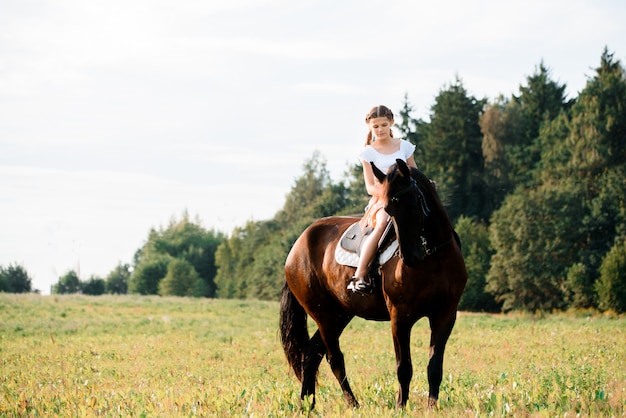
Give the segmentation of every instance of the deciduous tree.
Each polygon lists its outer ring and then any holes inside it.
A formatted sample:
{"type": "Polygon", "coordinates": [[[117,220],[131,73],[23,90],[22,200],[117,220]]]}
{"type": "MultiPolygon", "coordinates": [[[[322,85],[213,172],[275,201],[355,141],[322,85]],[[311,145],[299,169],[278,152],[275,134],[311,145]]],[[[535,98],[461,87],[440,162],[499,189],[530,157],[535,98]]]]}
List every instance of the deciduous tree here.
{"type": "Polygon", "coordinates": [[[65,275],[61,276],[56,284],[52,288],[52,293],[57,294],[65,294],[80,293],[81,289],[81,283],[79,278],[77,274],[74,270],[69,270],[65,275]]]}
{"type": "Polygon", "coordinates": [[[168,263],[166,276],[159,283],[159,288],[158,293],[162,296],[193,296],[201,281],[201,279],[197,272],[190,263],[183,259],[172,259],[170,263],[168,263]]]}
{"type": "Polygon", "coordinates": [[[106,289],[107,293],[118,294],[124,294],[128,293],[128,284],[131,274],[130,268],[129,264],[119,263],[109,274],[106,279],[106,289]]]}
{"type": "Polygon", "coordinates": [[[492,294],[486,291],[486,276],[488,272],[491,258],[493,252],[490,245],[488,229],[485,224],[476,222],[465,216],[461,216],[456,223],[455,228],[462,242],[462,249],[468,274],[468,280],[458,308],[465,311],[492,312],[498,312],[500,309],[500,304],[496,302],[492,294]]]}
{"type": "Polygon", "coordinates": [[[96,276],[92,276],[86,281],[81,283],[81,291],[83,294],[96,296],[104,294],[106,290],[106,281],[103,279],[96,276]]]}
{"type": "Polygon", "coordinates": [[[600,269],[600,277],[595,286],[598,296],[599,307],[603,310],[612,310],[618,313],[622,313],[626,312],[626,246],[625,242],[622,238],[613,246],[603,259],[600,269]]]}
{"type": "Polygon", "coordinates": [[[129,292],[145,294],[157,294],[159,287],[159,283],[167,273],[168,264],[175,259],[183,260],[191,264],[203,282],[194,288],[196,292],[203,292],[200,296],[215,297],[215,277],[217,270],[215,263],[215,251],[224,238],[223,234],[213,231],[207,231],[200,224],[199,219],[192,223],[186,211],[180,220],[172,218],[167,228],[151,229],[147,242],[138,252],[135,258],[135,265],[129,283],[129,292]]]}
{"type": "Polygon", "coordinates": [[[7,267],[0,266],[0,292],[15,293],[26,293],[32,291],[32,280],[23,266],[16,264],[9,264],[7,267]]]}

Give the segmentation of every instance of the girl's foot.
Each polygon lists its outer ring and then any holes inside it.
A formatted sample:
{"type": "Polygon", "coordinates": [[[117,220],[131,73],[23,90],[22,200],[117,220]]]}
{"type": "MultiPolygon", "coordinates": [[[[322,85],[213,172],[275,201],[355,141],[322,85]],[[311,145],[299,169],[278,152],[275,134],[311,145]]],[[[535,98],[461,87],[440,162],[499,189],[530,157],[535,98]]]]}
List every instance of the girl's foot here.
{"type": "Polygon", "coordinates": [[[372,287],[370,283],[365,279],[367,278],[359,277],[352,277],[352,281],[348,284],[347,289],[352,291],[355,292],[370,292],[372,287]]]}

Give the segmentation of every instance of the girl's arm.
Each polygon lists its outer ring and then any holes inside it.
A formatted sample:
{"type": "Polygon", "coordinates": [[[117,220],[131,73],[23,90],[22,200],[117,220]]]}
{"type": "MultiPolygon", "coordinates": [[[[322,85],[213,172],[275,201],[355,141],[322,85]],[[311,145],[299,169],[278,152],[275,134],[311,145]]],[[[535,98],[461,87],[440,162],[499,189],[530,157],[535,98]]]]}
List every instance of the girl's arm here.
{"type": "Polygon", "coordinates": [[[381,197],[382,192],[381,185],[376,178],[373,172],[372,166],[369,162],[363,161],[362,162],[364,179],[366,188],[368,194],[372,196],[381,197]]]}

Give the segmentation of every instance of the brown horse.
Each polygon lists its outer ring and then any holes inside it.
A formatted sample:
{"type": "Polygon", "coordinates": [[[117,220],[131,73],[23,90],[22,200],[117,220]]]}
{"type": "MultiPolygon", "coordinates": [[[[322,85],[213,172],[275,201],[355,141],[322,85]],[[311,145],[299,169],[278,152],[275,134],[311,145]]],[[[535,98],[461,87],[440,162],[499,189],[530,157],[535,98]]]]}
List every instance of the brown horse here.
{"type": "Polygon", "coordinates": [[[374,166],[374,173],[385,189],[386,209],[392,219],[399,245],[399,256],[395,256],[381,267],[381,282],[372,294],[365,295],[348,291],[346,287],[355,269],[337,263],[333,254],[344,231],[359,219],[350,217],[332,217],[320,219],[309,226],[295,242],[286,260],[285,269],[286,282],[282,292],[280,315],[281,338],[285,354],[298,379],[302,382],[301,399],[312,395],[313,407],[317,373],[321,360],[325,355],[349,405],[356,407],[358,403],[348,382],[343,355],[339,345],[339,338],[344,329],[354,316],[372,320],[390,320],[396,359],[396,367],[399,384],[397,407],[404,407],[408,399],[410,381],[413,373],[410,350],[410,336],[413,325],[422,317],[428,317],[431,330],[429,361],[427,368],[429,387],[428,407],[436,407],[443,373],[444,350],[456,320],[457,307],[467,280],[467,274],[458,239],[433,185],[427,177],[417,169],[408,167],[404,161],[398,160],[386,175],[374,166]],[[307,328],[307,314],[315,320],[318,329],[310,339],[307,328]]]}

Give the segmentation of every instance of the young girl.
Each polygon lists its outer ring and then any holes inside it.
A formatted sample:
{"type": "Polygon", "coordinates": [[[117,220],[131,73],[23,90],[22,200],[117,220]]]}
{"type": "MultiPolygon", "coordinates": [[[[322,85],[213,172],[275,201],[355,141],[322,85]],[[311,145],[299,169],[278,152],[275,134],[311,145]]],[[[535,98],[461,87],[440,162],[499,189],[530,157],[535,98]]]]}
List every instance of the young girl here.
{"type": "Polygon", "coordinates": [[[376,252],[378,243],[390,219],[381,202],[382,194],[381,185],[374,175],[371,163],[384,172],[400,158],[405,160],[409,166],[416,167],[413,155],[416,146],[407,141],[394,138],[392,130],[394,123],[394,117],[392,111],[386,107],[381,105],[372,108],[366,116],[365,121],[369,129],[364,149],[359,156],[362,162],[364,178],[367,192],[371,197],[364,218],[365,224],[374,230],[366,237],[361,249],[359,264],[351,281],[348,286],[348,290],[363,292],[370,291],[372,285],[368,276],[368,267],[376,252]]]}

